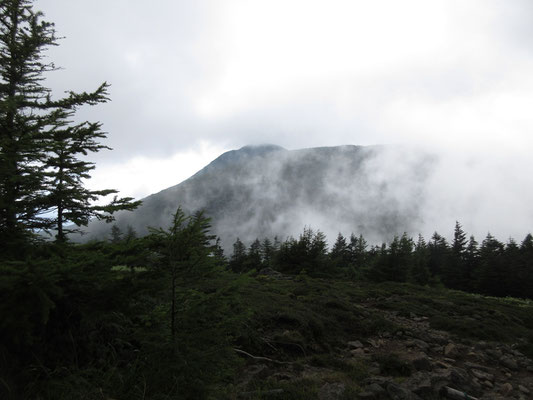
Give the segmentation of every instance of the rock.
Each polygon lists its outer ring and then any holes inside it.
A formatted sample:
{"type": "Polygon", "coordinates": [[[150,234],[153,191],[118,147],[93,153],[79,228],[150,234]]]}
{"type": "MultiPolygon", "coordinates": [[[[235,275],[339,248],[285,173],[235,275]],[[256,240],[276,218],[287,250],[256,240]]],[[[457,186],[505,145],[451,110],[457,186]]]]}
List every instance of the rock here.
{"type": "Polygon", "coordinates": [[[524,357],[524,354],[517,350],[512,350],[512,354],[515,356],[520,357],[524,357]]]}
{"type": "Polygon", "coordinates": [[[277,380],[280,381],[289,381],[295,378],[294,377],[294,376],[290,374],[281,372],[277,373],[276,373],[271,376],[272,378],[277,380]]]}
{"type": "Polygon", "coordinates": [[[486,366],[475,363],[470,362],[466,362],[465,361],[464,366],[469,369],[474,369],[481,370],[487,372],[493,371],[492,370],[492,369],[486,366]]]}
{"type": "Polygon", "coordinates": [[[357,341],[352,341],[348,342],[348,346],[353,349],[357,349],[364,348],[364,346],[360,341],[356,340],[357,341]]]}
{"type": "Polygon", "coordinates": [[[519,384],[518,386],[518,390],[523,393],[526,394],[530,394],[530,390],[528,389],[524,386],[519,384]]]}
{"type": "Polygon", "coordinates": [[[387,386],[386,390],[389,395],[390,399],[395,400],[421,400],[419,396],[409,390],[402,387],[396,383],[390,382],[387,386]]]}
{"type": "Polygon", "coordinates": [[[428,374],[423,372],[416,372],[409,377],[407,381],[404,382],[404,387],[419,396],[423,398],[429,398],[433,392],[431,382],[428,374]]]}
{"type": "Polygon", "coordinates": [[[444,348],[444,355],[447,356],[454,356],[456,353],[457,355],[457,349],[454,343],[448,343],[444,348]]]}
{"type": "Polygon", "coordinates": [[[470,380],[467,372],[460,368],[448,368],[450,369],[440,370],[431,374],[430,378],[433,389],[438,392],[443,387],[449,385],[456,388],[462,388],[466,386],[470,380]]]}
{"type": "Polygon", "coordinates": [[[490,381],[490,382],[494,381],[494,375],[490,374],[491,373],[486,372],[476,369],[471,369],[471,371],[472,375],[481,380],[490,381]]]}
{"type": "Polygon", "coordinates": [[[372,383],[364,388],[364,390],[358,394],[358,398],[363,399],[384,399],[388,398],[386,390],[380,385],[376,383],[372,383]]]}
{"type": "Polygon", "coordinates": [[[507,382],[508,383],[506,383],[500,386],[499,391],[503,396],[507,396],[509,394],[513,391],[513,385],[507,382]]]}
{"type": "Polygon", "coordinates": [[[363,391],[359,393],[358,392],[357,399],[372,400],[374,400],[379,399],[379,395],[378,397],[375,393],[366,391],[363,391]]]}
{"type": "Polygon", "coordinates": [[[350,353],[352,356],[359,357],[365,355],[365,350],[362,348],[357,348],[355,349],[350,351],[350,353]]]}
{"type": "Polygon", "coordinates": [[[413,343],[413,346],[415,346],[422,350],[422,351],[426,352],[429,348],[430,347],[428,343],[422,340],[418,339],[414,339],[409,342],[413,343]]]}
{"type": "Polygon", "coordinates": [[[517,371],[518,369],[518,365],[516,361],[512,358],[510,356],[504,355],[499,360],[502,365],[510,369],[510,370],[517,371]]]}
{"type": "Polygon", "coordinates": [[[344,384],[339,382],[334,383],[327,383],[322,386],[319,390],[318,395],[318,400],[337,400],[342,398],[346,389],[344,384]]]}
{"type": "Polygon", "coordinates": [[[431,371],[432,367],[430,362],[426,355],[420,355],[419,357],[415,358],[412,360],[412,364],[415,369],[419,371],[431,371]]]}
{"type": "Polygon", "coordinates": [[[494,388],[493,387],[493,385],[490,381],[486,380],[484,381],[482,381],[482,385],[490,389],[494,388]]]}
{"type": "Polygon", "coordinates": [[[486,349],[485,352],[487,355],[494,359],[499,359],[502,357],[503,353],[498,349],[486,349]]]}

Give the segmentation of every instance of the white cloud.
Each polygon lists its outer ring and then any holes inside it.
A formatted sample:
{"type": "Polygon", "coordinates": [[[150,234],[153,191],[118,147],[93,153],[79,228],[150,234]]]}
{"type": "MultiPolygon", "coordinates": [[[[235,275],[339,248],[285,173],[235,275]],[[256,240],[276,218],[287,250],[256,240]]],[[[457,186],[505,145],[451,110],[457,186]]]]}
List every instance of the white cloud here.
{"type": "Polygon", "coordinates": [[[128,196],[139,199],[177,184],[191,176],[217,157],[226,150],[208,142],[202,141],[197,147],[178,152],[167,158],[153,158],[142,156],[138,156],[123,162],[101,164],[93,173],[91,179],[87,181],[87,187],[96,190],[110,188],[120,190],[120,196],[128,196]]]}

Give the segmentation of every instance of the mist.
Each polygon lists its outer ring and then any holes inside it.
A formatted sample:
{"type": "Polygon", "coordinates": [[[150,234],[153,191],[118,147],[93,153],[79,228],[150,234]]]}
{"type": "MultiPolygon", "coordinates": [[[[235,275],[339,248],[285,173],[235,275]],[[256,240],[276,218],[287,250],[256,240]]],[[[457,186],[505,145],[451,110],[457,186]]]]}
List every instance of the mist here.
{"type": "MultiPolygon", "coordinates": [[[[118,213],[116,225],[125,230],[129,224],[140,234],[147,234],[147,227],[166,227],[179,205],[189,214],[202,209],[212,218],[213,233],[221,237],[223,246],[228,253],[237,237],[248,244],[257,238],[277,236],[279,240],[296,237],[307,227],[324,232],[332,244],[338,233],[363,235],[371,245],[388,242],[405,232],[413,238],[420,233],[428,240],[435,231],[450,239],[456,220],[463,225],[464,230],[481,241],[489,232],[504,241],[511,237],[519,241],[530,231],[533,218],[530,206],[533,192],[527,184],[529,177],[529,160],[499,151],[493,152],[490,157],[471,153],[468,149],[448,150],[400,145],[323,147],[289,151],[278,146],[264,145],[246,147],[225,153],[187,180],[144,199],[144,204],[135,212],[118,213]]],[[[102,237],[109,233],[110,225],[91,223],[88,237],[102,237]]]]}

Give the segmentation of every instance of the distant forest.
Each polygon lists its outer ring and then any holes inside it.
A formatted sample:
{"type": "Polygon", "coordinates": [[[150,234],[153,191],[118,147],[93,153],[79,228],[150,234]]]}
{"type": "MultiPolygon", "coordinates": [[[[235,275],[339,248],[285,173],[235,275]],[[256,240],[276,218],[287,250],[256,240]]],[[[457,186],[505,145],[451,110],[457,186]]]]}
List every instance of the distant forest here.
{"type": "Polygon", "coordinates": [[[420,234],[416,240],[404,233],[401,237],[396,236],[391,243],[384,243],[380,246],[369,246],[362,235],[357,236],[352,234],[349,239],[340,234],[329,252],[327,248],[327,239],[322,232],[306,228],[298,239],[290,238],[282,242],[275,238],[256,239],[248,248],[238,238],[233,246],[233,253],[229,260],[229,268],[235,272],[245,272],[262,268],[271,268],[282,273],[297,274],[308,274],[315,277],[341,277],[353,280],[408,282],[421,285],[443,285],[448,288],[492,296],[503,297],[507,296],[525,298],[533,298],[533,236],[528,233],[520,244],[511,238],[505,245],[489,233],[480,245],[472,235],[469,239],[458,221],[454,230],[453,239],[450,243],[436,231],[428,242],[420,234]]]}

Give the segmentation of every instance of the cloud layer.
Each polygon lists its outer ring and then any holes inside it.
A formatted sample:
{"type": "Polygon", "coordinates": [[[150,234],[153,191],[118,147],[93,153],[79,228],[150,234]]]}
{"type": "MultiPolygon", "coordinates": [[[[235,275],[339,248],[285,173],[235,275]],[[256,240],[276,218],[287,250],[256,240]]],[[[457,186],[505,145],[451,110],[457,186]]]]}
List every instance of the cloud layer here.
{"type": "Polygon", "coordinates": [[[49,84],[57,94],[65,90],[90,90],[103,81],[111,82],[111,103],[80,112],[79,118],[102,121],[109,134],[108,143],[115,150],[94,156],[98,166],[95,184],[104,181],[101,176],[114,177],[111,186],[140,197],[186,178],[175,170],[190,171],[199,164],[191,161],[194,154],[203,162],[222,151],[248,144],[275,143],[289,149],[329,145],[352,144],[360,145],[398,143],[426,147],[439,154],[443,170],[436,173],[432,191],[435,200],[447,200],[449,216],[485,227],[485,221],[511,231],[531,226],[532,217],[524,204],[532,199],[528,189],[533,163],[526,151],[533,147],[533,74],[533,23],[533,3],[528,0],[505,1],[497,0],[426,0],[356,2],[349,0],[279,0],[265,1],[236,0],[160,1],[152,7],[139,0],[68,2],[39,0],[35,3],[67,38],[49,52],[51,59],[66,69],[49,75],[49,84]],[[158,185],[141,185],[127,176],[133,169],[162,182],[158,185]],[[448,167],[460,178],[449,179],[448,167]]]}

